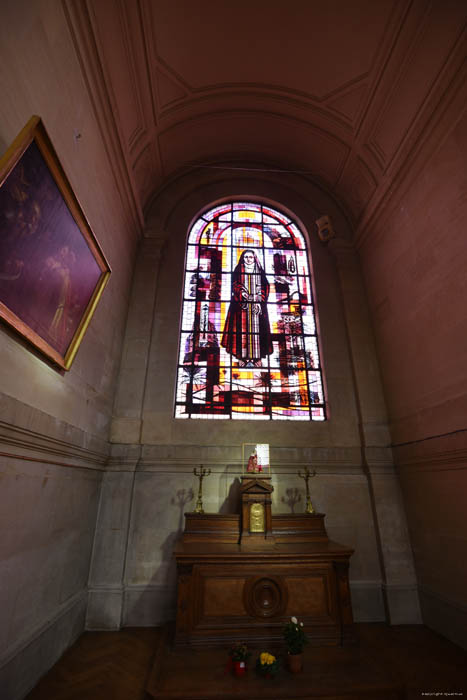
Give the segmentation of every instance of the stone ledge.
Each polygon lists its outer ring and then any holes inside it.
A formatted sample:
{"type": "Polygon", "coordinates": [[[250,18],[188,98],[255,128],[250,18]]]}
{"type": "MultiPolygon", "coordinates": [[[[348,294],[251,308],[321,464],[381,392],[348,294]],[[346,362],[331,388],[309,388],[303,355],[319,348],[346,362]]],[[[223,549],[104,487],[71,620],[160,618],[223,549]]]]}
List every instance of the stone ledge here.
{"type": "Polygon", "coordinates": [[[105,469],[109,451],[109,447],[107,442],[67,423],[36,409],[29,407],[10,397],[2,396],[0,400],[0,409],[3,420],[0,420],[0,446],[3,456],[34,461],[41,461],[69,467],[90,467],[101,470],[105,469]]]}
{"type": "Polygon", "coordinates": [[[27,638],[22,640],[6,652],[0,660],[0,687],[2,691],[2,700],[21,700],[35,686],[38,681],[56,662],[64,652],[68,648],[74,643],[84,630],[84,626],[86,603],[86,591],[82,590],[61,606],[53,618],[43,625],[37,628],[27,638]]]}
{"type": "Polygon", "coordinates": [[[3,393],[0,397],[0,419],[5,425],[12,426],[22,429],[33,435],[42,436],[54,440],[62,441],[66,444],[72,444],[76,447],[100,454],[108,452],[108,444],[107,440],[92,434],[72,424],[66,422],[37,408],[33,407],[3,393]]]}
{"type": "Polygon", "coordinates": [[[419,585],[419,590],[420,602],[423,620],[424,624],[463,648],[467,650],[467,605],[458,601],[455,601],[423,585],[419,585]]]}
{"type": "Polygon", "coordinates": [[[117,630],[121,629],[122,623],[122,609],[124,588],[120,585],[103,585],[98,587],[92,586],[88,592],[88,602],[86,616],[85,629],[90,631],[113,630],[117,630]]]}
{"type": "MultiPolygon", "coordinates": [[[[128,470],[164,472],[179,471],[184,468],[189,472],[201,463],[216,472],[237,475],[242,473],[241,446],[189,445],[165,445],[112,443],[108,464],[109,470],[117,471],[128,470]]],[[[342,447],[322,448],[306,448],[276,447],[272,446],[271,451],[271,466],[274,474],[288,474],[293,470],[302,469],[311,464],[319,473],[346,474],[362,475],[361,453],[359,448],[342,447]]]]}
{"type": "Polygon", "coordinates": [[[107,462],[106,455],[93,452],[62,442],[34,434],[30,432],[0,423],[0,454],[5,457],[43,463],[72,468],[81,468],[105,471],[107,462]]]}
{"type": "Polygon", "coordinates": [[[43,634],[60,619],[67,614],[78,604],[86,601],[87,593],[86,589],[84,589],[73,596],[60,606],[53,617],[45,623],[37,627],[26,637],[20,640],[9,649],[4,654],[0,655],[0,668],[7,664],[33,642],[43,634]]]}
{"type": "Polygon", "coordinates": [[[391,625],[412,624],[422,624],[422,619],[419,600],[418,587],[416,583],[412,584],[383,584],[382,588],[386,596],[389,615],[389,621],[391,625]]]}

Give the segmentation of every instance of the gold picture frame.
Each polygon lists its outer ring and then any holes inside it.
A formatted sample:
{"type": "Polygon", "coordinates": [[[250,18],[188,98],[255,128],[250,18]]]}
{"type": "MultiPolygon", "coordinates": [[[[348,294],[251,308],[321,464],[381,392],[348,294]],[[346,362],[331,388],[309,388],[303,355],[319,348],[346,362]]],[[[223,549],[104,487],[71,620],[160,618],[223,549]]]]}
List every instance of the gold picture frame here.
{"type": "Polygon", "coordinates": [[[0,161],[0,318],[17,333],[54,363],[66,371],[70,368],[111,272],[110,267],[97,241],[66,175],[40,118],[34,115],[22,130],[0,161]]]}

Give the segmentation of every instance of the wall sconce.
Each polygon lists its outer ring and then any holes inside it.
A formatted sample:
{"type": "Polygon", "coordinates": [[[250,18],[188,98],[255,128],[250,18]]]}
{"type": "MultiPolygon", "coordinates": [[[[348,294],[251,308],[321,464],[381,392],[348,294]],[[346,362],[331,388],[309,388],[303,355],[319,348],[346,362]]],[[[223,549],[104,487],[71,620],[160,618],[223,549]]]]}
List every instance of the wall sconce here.
{"type": "Polygon", "coordinates": [[[324,215],[315,221],[317,226],[318,234],[320,239],[323,243],[327,243],[330,240],[336,236],[330,217],[328,215],[324,215]]]}

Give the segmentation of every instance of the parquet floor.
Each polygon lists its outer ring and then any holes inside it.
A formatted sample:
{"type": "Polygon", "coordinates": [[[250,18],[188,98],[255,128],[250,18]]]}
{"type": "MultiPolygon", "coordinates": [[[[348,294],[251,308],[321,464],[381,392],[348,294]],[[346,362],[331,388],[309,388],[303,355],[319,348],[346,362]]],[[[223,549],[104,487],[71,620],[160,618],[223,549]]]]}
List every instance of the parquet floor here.
{"type": "Polygon", "coordinates": [[[62,657],[58,662],[41,680],[32,692],[27,696],[27,700],[140,700],[145,697],[144,689],[152,664],[154,653],[161,631],[157,628],[126,628],[118,632],[86,632],[78,640],[62,657]]]}
{"type": "MultiPolygon", "coordinates": [[[[28,695],[26,700],[147,700],[144,690],[154,661],[154,653],[162,634],[161,630],[154,628],[127,628],[119,632],[85,633],[28,695]]],[[[407,700],[422,700],[428,697],[467,697],[467,652],[423,626],[405,626],[389,627],[383,624],[357,624],[360,642],[354,651],[345,652],[348,664],[351,655],[355,656],[354,662],[369,669],[376,660],[381,660],[391,679],[405,687],[407,700]]],[[[329,661],[337,649],[327,648],[316,649],[307,647],[316,670],[323,670],[329,683],[329,674],[335,673],[341,685],[343,675],[350,670],[329,661]]],[[[231,679],[240,682],[232,689],[236,697],[246,700],[251,699],[242,693],[241,679],[231,679]]],[[[181,687],[187,686],[183,665],[179,670],[181,687]]],[[[359,698],[358,690],[350,697],[359,698]]],[[[224,697],[220,686],[218,698],[224,697]]],[[[316,697],[311,690],[309,697],[316,697]]],[[[175,697],[184,697],[183,692],[175,697]]],[[[191,666],[188,662],[185,670],[191,666]]]]}

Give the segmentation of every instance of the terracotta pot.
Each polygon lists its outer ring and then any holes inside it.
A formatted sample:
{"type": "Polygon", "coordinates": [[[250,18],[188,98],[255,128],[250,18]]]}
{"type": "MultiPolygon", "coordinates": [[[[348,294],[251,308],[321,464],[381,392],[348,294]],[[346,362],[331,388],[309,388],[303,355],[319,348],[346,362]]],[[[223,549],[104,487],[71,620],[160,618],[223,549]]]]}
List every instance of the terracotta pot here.
{"type": "Polygon", "coordinates": [[[303,653],[295,654],[288,653],[287,660],[289,671],[293,673],[298,673],[302,671],[303,667],[303,653]]]}
{"type": "Polygon", "coordinates": [[[242,676],[245,675],[246,671],[246,662],[244,661],[234,661],[233,669],[234,671],[234,675],[238,676],[242,676]]]}

